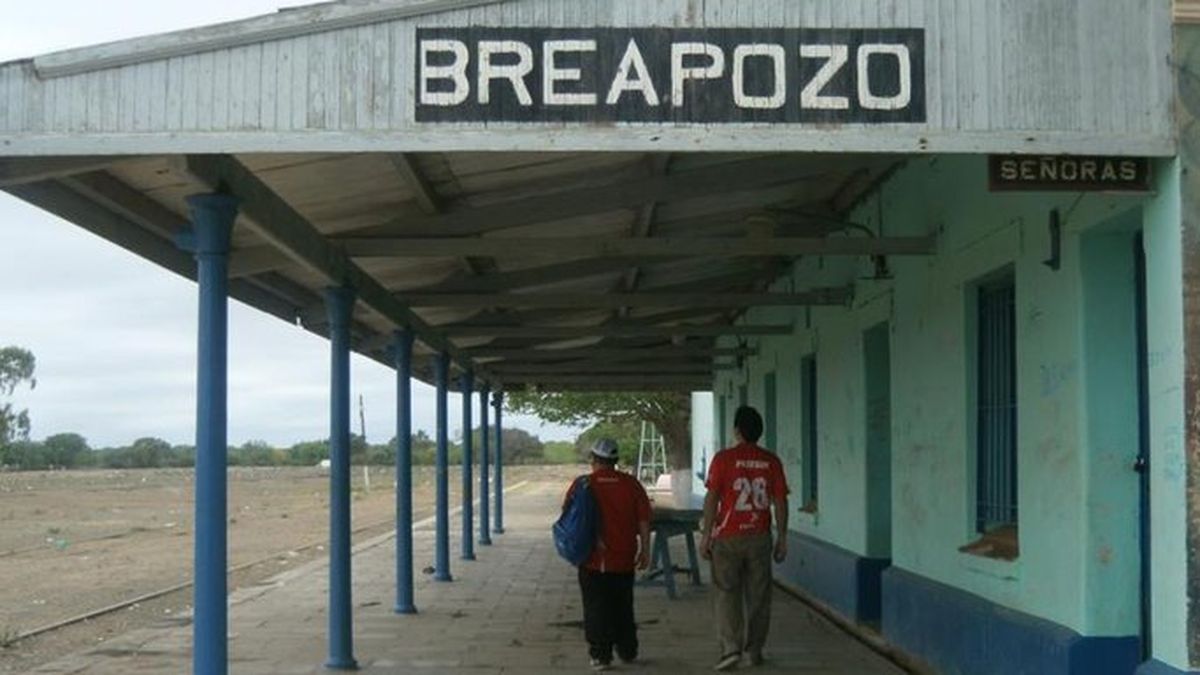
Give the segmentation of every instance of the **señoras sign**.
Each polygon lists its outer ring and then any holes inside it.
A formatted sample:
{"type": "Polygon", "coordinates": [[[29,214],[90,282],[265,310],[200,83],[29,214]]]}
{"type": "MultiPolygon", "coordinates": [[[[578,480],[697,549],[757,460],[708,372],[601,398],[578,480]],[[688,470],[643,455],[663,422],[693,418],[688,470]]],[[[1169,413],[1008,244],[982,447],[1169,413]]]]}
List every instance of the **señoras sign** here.
{"type": "Polygon", "coordinates": [[[924,30],[914,29],[625,29],[468,28],[416,30],[416,121],[421,122],[556,122],[765,123],[920,123],[926,120],[924,30]]]}

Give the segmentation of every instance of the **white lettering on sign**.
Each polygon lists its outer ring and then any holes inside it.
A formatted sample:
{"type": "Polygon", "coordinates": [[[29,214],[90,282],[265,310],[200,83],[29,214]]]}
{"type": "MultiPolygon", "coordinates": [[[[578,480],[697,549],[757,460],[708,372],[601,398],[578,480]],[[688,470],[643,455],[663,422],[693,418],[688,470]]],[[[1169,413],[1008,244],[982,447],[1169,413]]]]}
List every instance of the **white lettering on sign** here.
{"type": "Polygon", "coordinates": [[[718,79],[724,75],[725,67],[725,53],[717,44],[688,42],[672,44],[672,102],[675,107],[684,107],[685,85],[688,80],[718,79]],[[685,60],[691,60],[697,57],[707,58],[709,62],[707,66],[685,66],[685,60]]]}
{"type": "Polygon", "coordinates": [[[993,188],[1000,190],[1124,190],[1145,191],[1149,189],[1150,164],[1146,159],[1114,157],[1042,156],[1021,157],[1013,156],[996,156],[991,158],[990,166],[993,188]]]}
{"type": "Polygon", "coordinates": [[[503,41],[480,41],[478,49],[479,53],[478,97],[479,104],[489,104],[491,99],[491,80],[503,79],[510,81],[519,102],[524,106],[532,106],[533,100],[524,78],[533,70],[533,52],[529,45],[519,41],[505,40],[503,41]],[[494,57],[501,54],[517,55],[518,59],[515,64],[497,65],[493,63],[494,57]]]}
{"type": "Polygon", "coordinates": [[[778,109],[783,107],[786,102],[786,74],[785,49],[779,44],[754,44],[752,45],[739,45],[734,49],[733,66],[733,94],[734,102],[739,108],[754,109],[778,109]],[[764,57],[773,61],[773,92],[767,96],[748,96],[745,89],[746,83],[746,60],[751,57],[764,57]]]}
{"type": "Polygon", "coordinates": [[[467,45],[457,40],[428,40],[421,43],[421,57],[420,100],[423,105],[446,106],[456,106],[467,100],[470,95],[470,87],[466,73],[470,55],[467,45]],[[439,53],[451,53],[454,57],[452,64],[441,66],[432,66],[429,61],[430,54],[439,53]],[[453,83],[454,87],[450,92],[432,92],[429,87],[430,81],[447,80],[453,83]]]}
{"type": "Polygon", "coordinates": [[[858,76],[858,95],[860,103],[864,108],[874,110],[898,110],[907,107],[912,100],[911,59],[907,46],[895,44],[864,44],[859,48],[857,56],[858,76]],[[879,96],[873,93],[869,71],[870,59],[874,56],[892,56],[898,61],[899,83],[899,91],[891,96],[879,96]]]}
{"type": "Polygon", "coordinates": [[[622,95],[628,91],[641,92],[647,106],[660,106],[660,98],[653,82],[643,54],[636,40],[630,39],[606,98],[606,105],[613,106],[618,104],[622,95]],[[636,79],[631,79],[631,71],[635,71],[636,79]]]}
{"type": "Polygon", "coordinates": [[[557,54],[567,52],[596,52],[596,40],[557,40],[545,42],[543,46],[544,61],[543,74],[544,79],[543,86],[546,105],[596,105],[597,95],[593,93],[563,93],[556,90],[556,82],[579,82],[582,78],[582,71],[578,68],[562,68],[557,65],[557,54]]]}
{"type": "Polygon", "coordinates": [[[926,119],[923,29],[822,29],[788,30],[768,29],[576,28],[473,28],[417,28],[417,121],[520,121],[606,121],[696,123],[746,122],[919,123],[926,119]]]}
{"type": "Polygon", "coordinates": [[[822,93],[848,61],[849,49],[844,45],[801,45],[800,50],[801,59],[825,59],[824,63],[813,78],[802,90],[800,107],[821,110],[847,110],[850,106],[850,99],[845,96],[827,96],[822,93]]]}

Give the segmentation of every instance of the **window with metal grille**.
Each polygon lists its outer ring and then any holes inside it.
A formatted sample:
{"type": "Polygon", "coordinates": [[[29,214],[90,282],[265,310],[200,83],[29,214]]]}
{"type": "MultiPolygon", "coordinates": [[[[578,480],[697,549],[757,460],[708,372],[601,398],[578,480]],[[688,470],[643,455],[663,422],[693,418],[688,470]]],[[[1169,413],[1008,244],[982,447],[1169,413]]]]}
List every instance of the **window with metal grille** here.
{"type": "Polygon", "coordinates": [[[977,331],[976,510],[976,530],[985,533],[1004,526],[1016,526],[1018,517],[1017,492],[1017,413],[1016,380],[1015,286],[1013,276],[1009,274],[977,286],[977,331]]]}
{"type": "Polygon", "coordinates": [[[801,416],[802,432],[802,498],[804,510],[815,511],[817,507],[818,495],[818,470],[817,387],[817,366],[815,356],[803,357],[801,364],[801,394],[802,412],[801,416]]]}
{"type": "Polygon", "coordinates": [[[776,374],[772,372],[765,375],[764,380],[764,436],[761,445],[773,452],[777,452],[776,395],[776,374]]]}

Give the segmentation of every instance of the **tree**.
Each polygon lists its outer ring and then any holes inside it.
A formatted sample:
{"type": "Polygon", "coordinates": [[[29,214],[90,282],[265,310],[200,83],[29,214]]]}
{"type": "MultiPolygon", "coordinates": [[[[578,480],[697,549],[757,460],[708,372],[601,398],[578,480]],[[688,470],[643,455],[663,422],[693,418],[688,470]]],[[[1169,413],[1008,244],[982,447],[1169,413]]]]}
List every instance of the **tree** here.
{"type": "MultiPolygon", "coordinates": [[[[7,397],[11,396],[21,384],[27,382],[31,390],[37,386],[34,376],[36,360],[30,351],[14,346],[0,348],[0,396],[7,397]]],[[[0,447],[7,445],[15,440],[24,440],[28,438],[30,427],[30,419],[27,410],[16,411],[11,403],[5,402],[0,407],[0,447]]]]}
{"type": "Polygon", "coordinates": [[[547,421],[565,424],[593,424],[604,421],[616,423],[645,422],[653,423],[662,435],[672,467],[677,470],[688,469],[691,465],[690,411],[691,399],[688,392],[634,393],[590,393],[517,391],[508,393],[506,397],[507,408],[514,412],[536,415],[547,421]]]}
{"type": "Polygon", "coordinates": [[[619,464],[626,466],[632,466],[636,464],[640,438],[640,425],[636,420],[627,421],[601,421],[594,424],[577,437],[574,445],[582,458],[587,458],[593,445],[601,438],[610,438],[618,442],[619,464]]]}
{"type": "Polygon", "coordinates": [[[43,442],[46,458],[49,465],[64,468],[73,468],[86,464],[91,453],[86,439],[77,433],[61,433],[47,437],[43,442]]]}
{"type": "Polygon", "coordinates": [[[135,440],[129,450],[130,466],[138,468],[157,468],[166,464],[171,454],[171,445],[167,441],[152,437],[146,437],[135,440]]]}

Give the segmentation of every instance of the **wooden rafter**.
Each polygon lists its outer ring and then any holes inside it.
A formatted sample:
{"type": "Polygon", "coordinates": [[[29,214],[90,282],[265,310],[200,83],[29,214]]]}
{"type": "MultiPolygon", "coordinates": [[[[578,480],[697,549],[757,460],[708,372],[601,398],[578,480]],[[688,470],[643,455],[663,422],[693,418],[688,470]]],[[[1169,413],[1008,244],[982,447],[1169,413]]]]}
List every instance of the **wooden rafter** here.
{"type": "Polygon", "coordinates": [[[625,238],[573,237],[531,239],[527,238],[347,238],[340,242],[350,257],[455,257],[464,255],[516,257],[559,257],[616,256],[664,258],[675,257],[766,257],[814,255],[833,256],[900,255],[932,255],[935,251],[935,239],[931,237],[774,237],[752,238],[717,237],[699,238],[652,238],[637,240],[625,238]]]}
{"type": "Polygon", "coordinates": [[[413,330],[419,340],[435,351],[446,351],[465,369],[474,365],[469,356],[465,355],[417,315],[397,301],[386,289],[356,265],[342,252],[329,244],[315,227],[236,159],[225,155],[193,155],[186,158],[186,167],[189,173],[214,190],[228,189],[239,198],[241,211],[250,219],[240,221],[253,228],[260,236],[301,265],[317,274],[329,285],[349,285],[355,289],[359,301],[397,327],[405,327],[413,330]]]}
{"type": "Polygon", "coordinates": [[[668,338],[736,336],[761,336],[786,335],[794,332],[791,325],[689,325],[685,324],[671,325],[623,325],[619,323],[591,326],[516,326],[470,325],[442,327],[451,338],[476,337],[564,339],[591,337],[657,337],[668,338]]]}
{"type": "Polygon", "coordinates": [[[787,156],[698,169],[682,173],[647,178],[642,177],[609,185],[570,190],[477,208],[466,208],[436,216],[408,218],[346,235],[350,237],[393,235],[413,237],[463,237],[587,215],[641,207],[649,202],[665,202],[712,197],[716,195],[755,190],[773,186],[819,181],[838,169],[838,159],[831,159],[828,166],[815,167],[787,156]]]}
{"type": "Polygon", "coordinates": [[[796,293],[674,293],[646,292],[636,293],[562,293],[480,294],[403,294],[397,297],[411,307],[500,307],[561,308],[585,307],[618,309],[624,307],[683,307],[706,308],[843,305],[850,299],[850,292],[844,288],[832,288],[796,293]]]}

